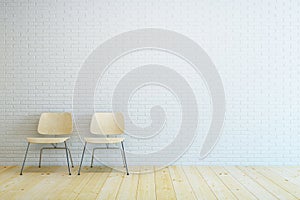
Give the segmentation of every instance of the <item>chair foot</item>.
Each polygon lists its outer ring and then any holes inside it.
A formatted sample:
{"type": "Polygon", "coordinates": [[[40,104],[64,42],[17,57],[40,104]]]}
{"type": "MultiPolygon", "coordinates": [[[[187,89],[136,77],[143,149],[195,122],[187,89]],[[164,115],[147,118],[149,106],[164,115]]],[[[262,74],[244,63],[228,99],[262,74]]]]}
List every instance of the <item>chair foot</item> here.
{"type": "Polygon", "coordinates": [[[126,174],[129,175],[129,173],[126,174]]]}

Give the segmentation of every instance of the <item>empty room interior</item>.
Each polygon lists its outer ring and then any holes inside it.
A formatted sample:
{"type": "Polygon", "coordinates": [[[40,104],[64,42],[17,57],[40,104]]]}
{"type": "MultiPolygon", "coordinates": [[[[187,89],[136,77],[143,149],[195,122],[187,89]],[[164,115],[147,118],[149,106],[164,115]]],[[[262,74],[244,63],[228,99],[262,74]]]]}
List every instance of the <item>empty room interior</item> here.
{"type": "Polygon", "coordinates": [[[172,0],[93,0],[89,1],[73,0],[0,0],[0,199],[6,200],[21,199],[74,199],[167,200],[171,199],[242,200],[251,199],[268,200],[300,200],[300,55],[300,2],[296,0],[228,1],[192,0],[188,1],[172,0]]]}

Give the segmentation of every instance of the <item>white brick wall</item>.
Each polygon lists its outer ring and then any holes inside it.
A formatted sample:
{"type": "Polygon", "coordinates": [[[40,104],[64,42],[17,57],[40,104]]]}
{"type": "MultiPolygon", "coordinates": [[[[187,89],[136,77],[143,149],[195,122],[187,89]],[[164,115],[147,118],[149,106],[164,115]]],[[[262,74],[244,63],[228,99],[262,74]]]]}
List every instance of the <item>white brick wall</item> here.
{"type": "MultiPolygon", "coordinates": [[[[201,78],[197,76],[189,66],[173,56],[151,51],[130,55],[113,64],[98,85],[96,95],[96,110],[110,110],[109,100],[114,81],[135,66],[153,62],[168,65],[186,77],[195,91],[200,110],[198,136],[188,151],[175,164],[236,165],[300,165],[300,137],[299,133],[300,115],[300,96],[299,92],[300,62],[299,54],[300,50],[300,4],[298,0],[282,1],[196,1],[130,1],[39,1],[35,0],[7,1],[1,0],[0,5],[0,88],[1,92],[0,105],[0,165],[21,165],[26,146],[26,137],[35,135],[40,112],[51,111],[72,111],[72,94],[78,71],[89,54],[100,44],[113,36],[123,32],[140,28],[151,27],[168,29],[184,34],[198,43],[208,54],[217,67],[224,84],[227,103],[226,118],[221,138],[210,155],[203,160],[199,159],[200,149],[209,124],[211,109],[208,93],[201,78]]],[[[143,88],[133,96],[129,112],[137,124],[145,126],[150,123],[149,107],[161,103],[168,113],[167,125],[160,136],[164,140],[137,140],[127,137],[126,149],[131,152],[150,152],[159,149],[170,141],[178,129],[180,121],[178,102],[173,96],[157,86],[143,88]]],[[[83,146],[75,130],[69,144],[75,161],[78,164],[83,146]]],[[[45,165],[65,165],[64,152],[56,153],[45,153],[44,160],[45,165]]],[[[31,146],[28,159],[28,165],[37,165],[39,150],[40,146],[31,146]]],[[[102,152],[101,157],[115,164],[119,163],[119,152],[109,154],[102,152]]],[[[141,160],[129,157],[129,165],[148,164],[160,164],[164,158],[157,158],[157,163],[147,163],[147,159],[141,160]]],[[[90,116],[84,112],[80,123],[88,125],[90,116]]],[[[89,154],[85,164],[89,161],[89,154]]]]}

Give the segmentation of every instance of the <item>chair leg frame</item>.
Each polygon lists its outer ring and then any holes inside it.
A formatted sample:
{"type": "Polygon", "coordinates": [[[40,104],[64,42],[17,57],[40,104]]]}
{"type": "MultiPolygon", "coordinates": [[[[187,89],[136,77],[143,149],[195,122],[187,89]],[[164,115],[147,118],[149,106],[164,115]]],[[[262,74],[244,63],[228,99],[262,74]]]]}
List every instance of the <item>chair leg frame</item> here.
{"type": "MultiPolygon", "coordinates": [[[[69,153],[70,155],[71,162],[73,168],[73,163],[70,151],[68,147],[67,146],[66,141],[64,142],[65,146],[64,148],[62,147],[60,148],[56,147],[52,148],[48,147],[41,148],[40,153],[39,168],[41,165],[41,161],[42,151],[45,149],[65,149],[66,151],[67,164],[68,166],[69,175],[71,175],[69,160],[69,153]]],[[[127,175],[129,175],[128,169],[125,152],[123,141],[121,143],[121,153],[123,161],[123,163],[125,166],[127,175]]],[[[23,171],[25,164],[26,159],[27,157],[30,144],[29,141],[28,143],[25,154],[24,159],[21,170],[20,175],[23,175],[23,171]]],[[[78,175],[80,175],[80,173],[84,156],[85,151],[86,149],[87,143],[86,141],[84,147],[80,164],[78,172],[78,175]]],[[[91,168],[93,166],[94,150],[97,149],[104,149],[102,148],[94,148],[93,151],[91,164],[91,168]]],[[[114,147],[113,149],[115,149],[114,147]]]]}
{"type": "MultiPolygon", "coordinates": [[[[47,149],[48,151],[48,149],[51,150],[55,149],[53,150],[60,149],[65,149],[65,147],[57,147],[53,146],[55,147],[44,147],[40,149],[40,153],[39,164],[39,168],[41,168],[41,163],[43,150],[47,149]]],[[[72,167],[73,169],[74,167],[73,160],[71,154],[70,150],[71,149],[67,148],[69,154],[72,167]]]]}
{"type": "Polygon", "coordinates": [[[69,174],[70,176],[71,174],[69,161],[68,149],[66,141],[64,141],[66,153],[67,162],[69,174]]]}
{"type": "Polygon", "coordinates": [[[116,147],[108,147],[110,148],[106,147],[107,148],[103,147],[95,147],[97,148],[93,148],[92,153],[91,166],[90,165],[91,169],[93,167],[94,157],[95,150],[100,149],[119,149],[116,147]]]}
{"type": "Polygon", "coordinates": [[[81,169],[84,156],[85,151],[86,149],[87,143],[86,141],[84,147],[81,160],[78,172],[78,175],[80,175],[80,173],[81,169]]]}
{"type": "Polygon", "coordinates": [[[124,159],[124,155],[121,145],[119,147],[121,153],[123,164],[124,169],[126,166],[124,159]]]}
{"type": "Polygon", "coordinates": [[[92,155],[91,163],[90,167],[92,168],[93,166],[94,154],[95,148],[93,148],[92,155]]]}
{"type": "MultiPolygon", "coordinates": [[[[121,142],[121,146],[120,148],[123,162],[124,166],[126,169],[126,174],[129,175],[127,163],[126,159],[124,146],[123,142],[121,142]]],[[[96,148],[93,148],[92,155],[91,163],[90,167],[92,168],[93,167],[94,155],[96,149],[119,149],[117,148],[107,148],[100,147],[96,148]]],[[[78,172],[78,175],[80,175],[82,164],[84,156],[85,151],[86,149],[87,143],[86,141],[83,149],[83,150],[80,164],[78,172]]]]}
{"type": "Polygon", "coordinates": [[[27,157],[28,151],[30,144],[30,143],[29,141],[27,147],[26,152],[24,158],[24,159],[21,170],[20,175],[23,175],[23,171],[25,163],[27,157]]]}
{"type": "MultiPolygon", "coordinates": [[[[72,162],[72,167],[74,167],[73,165],[73,161],[71,155],[71,153],[68,147],[67,146],[66,141],[64,142],[65,146],[66,147],[45,147],[41,148],[40,152],[39,167],[39,168],[41,167],[41,163],[42,153],[44,149],[64,149],[66,150],[66,154],[68,167],[69,175],[71,175],[70,167],[69,162],[69,156],[70,154],[71,164],[72,162]]],[[[20,175],[23,175],[24,165],[25,167],[25,162],[27,157],[30,144],[30,143],[29,141],[27,147],[26,152],[24,158],[24,159],[21,170],[20,175]]]]}
{"type": "Polygon", "coordinates": [[[123,152],[124,158],[124,160],[123,160],[125,164],[126,170],[127,175],[129,175],[127,163],[126,159],[124,145],[122,140],[121,144],[123,152]]]}

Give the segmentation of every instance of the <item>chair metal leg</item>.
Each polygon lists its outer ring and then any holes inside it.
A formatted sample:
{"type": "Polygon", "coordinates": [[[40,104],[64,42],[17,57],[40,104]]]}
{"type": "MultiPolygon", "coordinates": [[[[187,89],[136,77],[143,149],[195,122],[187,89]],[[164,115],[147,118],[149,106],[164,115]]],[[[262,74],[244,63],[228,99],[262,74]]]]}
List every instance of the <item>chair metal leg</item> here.
{"type": "Polygon", "coordinates": [[[90,165],[91,169],[93,167],[94,153],[95,149],[94,147],[92,153],[91,166],[90,165]]]}
{"type": "Polygon", "coordinates": [[[42,154],[44,148],[41,148],[40,151],[39,164],[39,168],[41,168],[41,164],[42,154]]]}
{"type": "Polygon", "coordinates": [[[69,175],[71,175],[70,167],[69,160],[68,150],[67,145],[65,140],[64,142],[66,151],[67,163],[68,167],[69,175]]]}
{"type": "MultiPolygon", "coordinates": [[[[56,147],[51,148],[53,147],[44,147],[40,149],[39,165],[39,168],[41,168],[41,163],[43,150],[48,149],[55,149],[53,150],[60,149],[66,149],[62,147],[58,147],[54,146],[56,147]]],[[[72,167],[73,169],[74,167],[73,160],[71,154],[70,150],[71,149],[67,148],[69,154],[72,167]]]]}
{"type": "Polygon", "coordinates": [[[120,144],[120,149],[119,147],[121,154],[123,163],[123,167],[126,167],[125,164],[123,151],[121,146],[120,144]]]}
{"type": "Polygon", "coordinates": [[[24,158],[24,159],[21,170],[20,174],[21,176],[24,168],[24,167],[27,156],[29,147],[30,145],[29,141],[27,147],[26,152],[24,158]]]}
{"type": "Polygon", "coordinates": [[[126,159],[124,147],[123,141],[122,140],[121,144],[123,152],[125,165],[126,169],[127,175],[129,175],[127,164],[126,159]]]}
{"type": "Polygon", "coordinates": [[[69,154],[72,167],[73,169],[74,167],[73,161],[69,147],[68,150],[69,154]]]}
{"type": "MultiPolygon", "coordinates": [[[[92,169],[93,165],[93,164],[95,156],[95,150],[98,149],[120,149],[121,151],[122,153],[122,151],[121,147],[117,148],[112,148],[114,147],[109,148],[105,147],[107,148],[102,147],[96,148],[98,147],[94,148],[93,147],[92,156],[90,168],[91,167],[92,169]]],[[[125,163],[124,166],[125,168],[125,163]]],[[[122,155],[123,157],[123,154],[122,155]]]]}
{"type": "Polygon", "coordinates": [[[84,147],[81,160],[78,172],[78,175],[80,175],[81,168],[83,160],[86,147],[87,143],[86,141],[84,147]]]}

